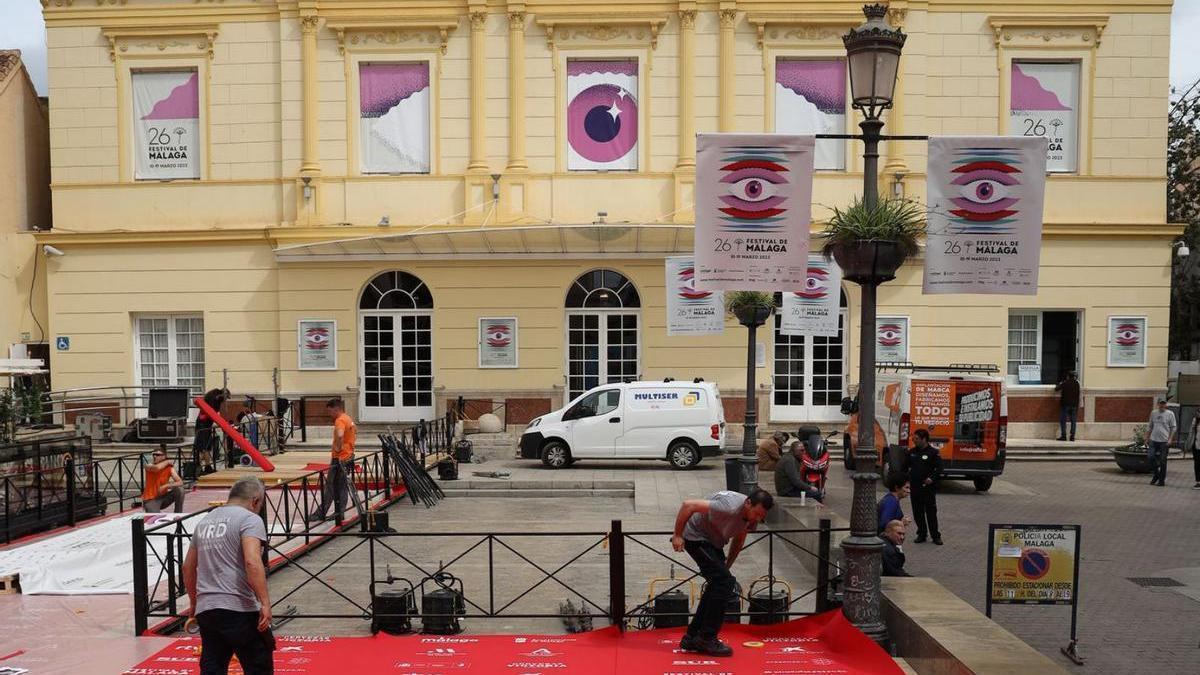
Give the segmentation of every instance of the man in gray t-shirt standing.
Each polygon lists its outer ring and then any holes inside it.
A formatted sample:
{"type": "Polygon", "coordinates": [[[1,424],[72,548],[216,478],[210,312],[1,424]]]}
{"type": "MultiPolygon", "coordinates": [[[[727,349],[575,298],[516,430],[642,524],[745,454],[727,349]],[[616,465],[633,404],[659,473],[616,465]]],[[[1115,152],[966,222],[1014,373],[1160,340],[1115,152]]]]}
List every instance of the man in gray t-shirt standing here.
{"type": "Polygon", "coordinates": [[[712,656],[730,656],[733,650],[716,637],[724,619],[725,609],[735,590],[736,581],[729,570],[742,548],[747,533],[764,520],[773,503],[772,494],[757,488],[749,497],[739,492],[720,491],[703,500],[688,500],[683,502],[677,515],[671,544],[676,552],[686,551],[695,560],[706,583],[706,587],[696,608],[695,614],[679,647],[683,651],[701,653],[712,656]],[[724,551],[725,544],[731,544],[727,557],[724,551]]]}
{"type": "Polygon", "coordinates": [[[1168,409],[1166,401],[1159,399],[1157,403],[1157,409],[1151,412],[1148,427],[1148,454],[1150,462],[1154,469],[1151,485],[1164,486],[1169,446],[1174,439],[1177,431],[1177,423],[1174,413],[1168,409]]]}
{"type": "Polygon", "coordinates": [[[236,654],[245,675],[272,675],[274,639],[270,631],[271,609],[262,554],[267,537],[264,523],[259,513],[265,499],[265,489],[261,481],[253,476],[239,479],[232,487],[226,504],[213,510],[197,525],[183,567],[184,582],[191,601],[191,611],[199,626],[202,643],[200,665],[201,675],[227,675],[232,656],[236,654]]]}

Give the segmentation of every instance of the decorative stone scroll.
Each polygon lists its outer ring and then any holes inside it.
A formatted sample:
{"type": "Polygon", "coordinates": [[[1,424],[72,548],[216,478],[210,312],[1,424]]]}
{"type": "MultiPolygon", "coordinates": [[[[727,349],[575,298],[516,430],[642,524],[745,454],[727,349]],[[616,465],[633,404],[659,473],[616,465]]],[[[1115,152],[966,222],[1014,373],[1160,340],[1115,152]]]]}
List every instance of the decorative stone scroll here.
{"type": "Polygon", "coordinates": [[[994,45],[1009,47],[1034,47],[1049,44],[1057,46],[1075,46],[1089,49],[1098,47],[1108,22],[1108,15],[991,15],[988,20],[993,32],[994,45]]]}
{"type": "Polygon", "coordinates": [[[189,54],[204,55],[210,62],[214,53],[214,45],[218,32],[218,26],[211,25],[123,27],[115,27],[103,28],[101,32],[108,42],[110,60],[116,62],[117,56],[136,55],[153,55],[157,53],[172,54],[189,54]]]}
{"type": "Polygon", "coordinates": [[[841,37],[848,29],[861,23],[862,17],[860,13],[847,12],[806,14],[774,12],[752,12],[747,14],[747,21],[755,28],[757,45],[761,51],[766,43],[781,45],[803,42],[834,43],[840,44],[841,37]]]}
{"type": "Polygon", "coordinates": [[[449,34],[456,29],[459,23],[458,17],[452,16],[443,17],[425,17],[406,20],[389,17],[358,19],[342,21],[330,19],[325,23],[336,35],[339,53],[344,55],[347,49],[362,47],[425,44],[437,47],[442,55],[446,55],[449,34]]]}

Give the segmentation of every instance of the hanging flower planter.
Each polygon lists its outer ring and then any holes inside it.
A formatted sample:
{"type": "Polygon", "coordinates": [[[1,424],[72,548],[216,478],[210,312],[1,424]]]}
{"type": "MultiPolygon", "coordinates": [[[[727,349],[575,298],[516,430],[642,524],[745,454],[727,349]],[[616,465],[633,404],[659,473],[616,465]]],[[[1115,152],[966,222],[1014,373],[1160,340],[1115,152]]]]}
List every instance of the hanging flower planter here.
{"type": "Polygon", "coordinates": [[[774,312],[775,307],[773,294],[759,291],[733,291],[726,294],[726,305],[729,312],[735,316],[740,324],[749,327],[755,327],[763,325],[774,312]]]}
{"type": "Polygon", "coordinates": [[[923,207],[914,202],[901,199],[886,199],[870,207],[858,198],[846,209],[835,208],[822,235],[826,240],[824,251],[826,258],[833,258],[842,269],[844,278],[858,284],[879,284],[893,279],[906,258],[919,252],[919,238],[924,232],[925,215],[923,207]]]}

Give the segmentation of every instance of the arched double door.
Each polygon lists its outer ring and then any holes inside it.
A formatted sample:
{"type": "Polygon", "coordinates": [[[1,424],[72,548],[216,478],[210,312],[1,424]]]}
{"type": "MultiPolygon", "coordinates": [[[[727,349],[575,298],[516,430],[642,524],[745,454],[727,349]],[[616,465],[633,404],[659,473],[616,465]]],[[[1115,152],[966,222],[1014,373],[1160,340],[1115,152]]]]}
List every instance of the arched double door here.
{"type": "Polygon", "coordinates": [[[640,372],[640,297],[634,284],[621,273],[607,269],[589,271],[577,278],[568,289],[565,303],[567,330],[567,401],[596,386],[638,377],[640,372]]]}
{"type": "Polygon", "coordinates": [[[400,271],[389,271],[374,277],[363,290],[359,300],[360,420],[370,422],[392,422],[431,419],[435,411],[433,391],[433,337],[432,322],[433,300],[430,290],[419,277],[400,271]]]}

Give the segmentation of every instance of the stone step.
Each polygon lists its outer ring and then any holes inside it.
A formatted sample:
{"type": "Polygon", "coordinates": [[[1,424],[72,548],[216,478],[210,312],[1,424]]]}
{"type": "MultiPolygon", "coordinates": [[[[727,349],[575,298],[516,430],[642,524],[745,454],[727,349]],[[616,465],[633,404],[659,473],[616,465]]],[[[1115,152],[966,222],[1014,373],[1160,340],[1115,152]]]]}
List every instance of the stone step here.
{"type": "Polygon", "coordinates": [[[583,497],[632,499],[634,495],[634,489],[556,489],[552,488],[534,489],[491,489],[487,490],[471,489],[459,489],[442,487],[446,497],[489,498],[542,498],[583,497]]]}
{"type": "Polygon", "coordinates": [[[496,490],[543,490],[547,489],[562,490],[633,490],[635,486],[634,481],[621,480],[514,480],[483,478],[473,478],[468,475],[454,481],[437,481],[443,489],[491,491],[496,490]]]}

